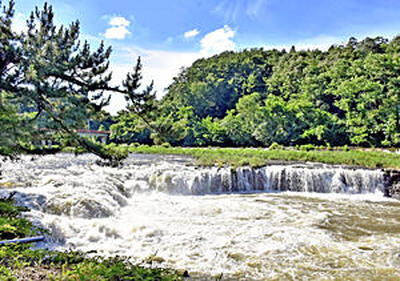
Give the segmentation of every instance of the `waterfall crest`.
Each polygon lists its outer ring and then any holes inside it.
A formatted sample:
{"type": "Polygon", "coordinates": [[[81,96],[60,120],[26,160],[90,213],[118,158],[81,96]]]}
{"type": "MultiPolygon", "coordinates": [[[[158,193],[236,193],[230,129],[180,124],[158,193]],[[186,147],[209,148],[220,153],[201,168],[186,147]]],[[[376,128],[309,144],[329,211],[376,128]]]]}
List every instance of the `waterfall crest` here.
{"type": "Polygon", "coordinates": [[[246,192],[262,192],[285,191],[331,193],[351,193],[349,194],[384,192],[383,172],[379,171],[358,169],[348,169],[340,167],[326,166],[317,168],[310,164],[308,165],[288,165],[270,166],[254,169],[250,167],[241,167],[234,170],[229,168],[200,168],[189,173],[180,171],[166,171],[153,178],[148,182],[150,190],[154,190],[176,194],[194,195],[223,193],[246,192]]]}
{"type": "Polygon", "coordinates": [[[101,256],[129,256],[136,264],[156,255],[161,267],[181,269],[213,276],[223,273],[230,280],[264,280],[268,277],[287,280],[287,260],[292,266],[296,279],[315,279],[318,271],[321,279],[356,280],[360,271],[370,281],[400,275],[400,257],[398,247],[400,240],[400,202],[383,196],[388,184],[400,186],[400,172],[384,170],[372,170],[317,164],[272,165],[260,168],[242,167],[236,169],[212,167],[196,167],[190,158],[178,156],[132,155],[118,168],[104,167],[96,165],[97,156],[89,155],[56,154],[37,158],[31,162],[31,156],[25,156],[18,162],[3,162],[0,183],[0,197],[7,196],[11,192],[16,192],[14,198],[21,204],[31,208],[25,215],[34,223],[50,231],[44,246],[55,250],[67,250],[94,251],[101,256]]]}
{"type": "Polygon", "coordinates": [[[41,157],[32,162],[28,156],[17,162],[6,162],[3,167],[3,177],[0,182],[7,183],[10,190],[17,191],[17,198],[32,209],[39,209],[55,215],[66,215],[85,218],[96,217],[108,217],[114,214],[122,207],[126,206],[129,199],[137,193],[150,192],[159,192],[176,195],[196,195],[230,193],[273,192],[288,191],[306,192],[362,194],[367,193],[384,193],[384,172],[380,170],[357,169],[338,166],[316,164],[278,165],[273,165],[260,168],[242,167],[236,169],[212,167],[196,167],[188,158],[176,156],[133,155],[119,168],[103,167],[96,165],[96,157],[92,155],[83,155],[76,157],[69,154],[60,154],[41,157]]]}

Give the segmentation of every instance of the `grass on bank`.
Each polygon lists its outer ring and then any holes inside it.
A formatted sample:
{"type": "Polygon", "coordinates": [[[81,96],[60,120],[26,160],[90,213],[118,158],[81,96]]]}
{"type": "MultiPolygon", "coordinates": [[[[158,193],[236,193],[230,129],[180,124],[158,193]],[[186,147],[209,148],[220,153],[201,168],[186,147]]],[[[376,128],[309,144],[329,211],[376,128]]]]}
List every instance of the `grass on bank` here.
{"type": "MultiPolygon", "coordinates": [[[[138,266],[131,263],[125,258],[119,257],[106,259],[98,257],[92,258],[88,258],[85,253],[75,252],[67,252],[69,253],[50,251],[42,249],[32,250],[29,244],[0,246],[0,280],[56,280],[61,281],[74,280],[85,281],[126,280],[149,281],[153,280],[164,281],[183,280],[182,275],[167,269],[161,269],[138,266]]],[[[20,216],[22,212],[28,209],[16,206],[12,199],[0,199],[0,240],[6,240],[39,234],[44,231],[35,227],[28,221],[20,216]]]]}
{"type": "Polygon", "coordinates": [[[328,164],[335,164],[357,166],[369,168],[389,168],[400,169],[400,154],[387,152],[380,150],[347,149],[347,147],[333,150],[323,149],[311,149],[307,147],[299,147],[298,149],[281,147],[268,149],[256,148],[184,148],[178,147],[137,145],[125,146],[111,146],[115,149],[124,150],[133,153],[166,154],[188,155],[196,159],[199,165],[209,166],[218,165],[220,166],[227,165],[234,167],[249,165],[253,167],[261,167],[269,164],[283,161],[296,162],[316,162],[328,164]]]}

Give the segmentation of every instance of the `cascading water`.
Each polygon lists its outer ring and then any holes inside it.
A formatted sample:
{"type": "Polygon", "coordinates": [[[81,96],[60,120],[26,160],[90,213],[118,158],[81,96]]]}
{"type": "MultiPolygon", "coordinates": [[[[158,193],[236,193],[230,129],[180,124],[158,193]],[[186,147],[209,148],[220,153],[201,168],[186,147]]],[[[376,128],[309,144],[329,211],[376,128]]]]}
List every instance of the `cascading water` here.
{"type": "Polygon", "coordinates": [[[48,237],[46,245],[58,249],[96,250],[99,255],[126,255],[138,262],[156,254],[160,266],[185,269],[204,281],[219,273],[233,280],[297,279],[301,277],[305,280],[331,278],[359,280],[357,273],[362,272],[367,280],[381,280],[382,276],[399,277],[400,203],[384,197],[383,171],[376,170],[350,169],[345,167],[315,164],[287,165],[274,165],[256,169],[245,167],[236,169],[211,167],[207,168],[194,166],[191,159],[177,156],[133,155],[119,168],[103,167],[96,165],[96,157],[91,155],[74,156],[69,154],[58,154],[38,158],[32,161],[30,156],[22,157],[21,161],[3,163],[1,183],[3,196],[12,191],[16,191],[15,199],[33,210],[26,214],[34,221],[50,229],[52,234],[48,237]]]}

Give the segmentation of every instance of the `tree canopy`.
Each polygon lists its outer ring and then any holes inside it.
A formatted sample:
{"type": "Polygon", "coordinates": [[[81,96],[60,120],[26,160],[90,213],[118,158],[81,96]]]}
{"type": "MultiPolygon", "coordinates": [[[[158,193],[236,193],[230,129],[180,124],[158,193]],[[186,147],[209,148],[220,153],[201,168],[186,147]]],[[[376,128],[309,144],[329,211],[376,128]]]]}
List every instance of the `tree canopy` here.
{"type": "Polygon", "coordinates": [[[400,147],[400,36],[389,40],[381,37],[367,38],[361,41],[351,37],[346,45],[333,45],[327,50],[275,50],[253,49],[236,52],[230,51],[194,62],[192,66],[183,69],[168,88],[167,94],[160,100],[156,100],[152,83],[146,87],[141,86],[142,64],[139,58],[133,70],[119,86],[110,86],[112,74],[109,69],[111,48],[106,48],[103,42],[94,51],[87,42],[79,41],[79,20],[67,26],[55,26],[53,8],[45,3],[43,9],[35,9],[28,20],[25,32],[15,33],[11,27],[14,14],[14,1],[9,1],[0,15],[0,155],[14,155],[23,151],[29,151],[32,141],[42,138],[50,132],[66,145],[81,147],[111,161],[117,160],[121,157],[100,144],[79,136],[75,130],[83,127],[88,119],[107,120],[108,127],[113,122],[111,141],[119,143],[166,143],[185,146],[268,146],[274,143],[285,145],[309,144],[324,145],[389,146],[400,147]],[[124,94],[129,106],[116,117],[109,116],[101,109],[110,102],[110,93],[124,94]]]}
{"type": "MultiPolygon", "coordinates": [[[[240,146],[268,146],[275,142],[283,145],[310,144],[321,145],[393,146],[400,146],[400,68],[400,36],[390,40],[380,37],[359,40],[351,37],[346,45],[332,45],[327,51],[313,50],[296,50],[294,46],[289,51],[254,49],[236,52],[230,51],[205,59],[198,60],[191,66],[182,70],[169,87],[167,93],[159,103],[160,115],[154,120],[165,132],[164,140],[174,145],[200,146],[205,145],[240,146]]],[[[154,135],[154,142],[160,142],[154,135]]]]}
{"type": "Polygon", "coordinates": [[[97,117],[103,114],[102,108],[110,102],[110,92],[124,94],[129,100],[132,108],[140,114],[152,98],[151,94],[152,84],[142,93],[136,92],[142,78],[140,73],[141,69],[140,58],[132,74],[128,73],[127,77],[120,87],[113,87],[109,85],[113,75],[109,71],[111,47],[106,48],[103,41],[97,49],[92,50],[87,41],[82,43],[79,39],[80,21],[73,22],[67,27],[63,26],[57,27],[54,23],[54,14],[51,6],[45,3],[43,9],[35,8],[27,22],[26,31],[19,33],[14,32],[11,27],[14,11],[14,2],[10,1],[8,5],[3,7],[3,12],[0,17],[0,133],[0,153],[4,155],[12,155],[19,152],[29,150],[29,145],[33,140],[42,138],[49,133],[59,136],[61,140],[71,146],[82,147],[91,152],[111,161],[118,160],[120,156],[109,151],[101,145],[78,135],[75,130],[84,127],[87,119],[97,117]]]}

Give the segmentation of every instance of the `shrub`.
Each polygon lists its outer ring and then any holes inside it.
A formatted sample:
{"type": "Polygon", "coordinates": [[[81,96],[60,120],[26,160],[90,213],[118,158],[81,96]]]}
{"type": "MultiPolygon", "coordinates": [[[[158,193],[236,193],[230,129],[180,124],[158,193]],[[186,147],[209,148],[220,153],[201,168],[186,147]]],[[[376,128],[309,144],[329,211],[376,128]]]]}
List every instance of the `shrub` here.
{"type": "Polygon", "coordinates": [[[276,142],[273,142],[269,147],[268,149],[271,150],[280,150],[284,149],[284,147],[276,142]]]}

